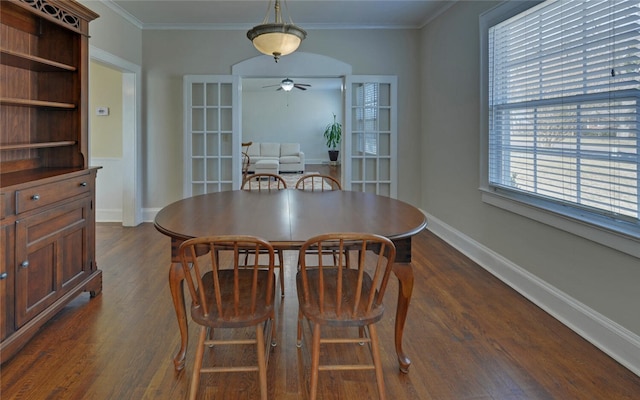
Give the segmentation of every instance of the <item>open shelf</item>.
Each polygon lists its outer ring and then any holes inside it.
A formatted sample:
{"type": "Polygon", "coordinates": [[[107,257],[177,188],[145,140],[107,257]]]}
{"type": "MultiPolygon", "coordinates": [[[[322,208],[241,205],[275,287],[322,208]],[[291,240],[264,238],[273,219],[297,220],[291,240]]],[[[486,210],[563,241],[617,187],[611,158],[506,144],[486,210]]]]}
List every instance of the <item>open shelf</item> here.
{"type": "Polygon", "coordinates": [[[66,103],[46,101],[12,98],[0,98],[0,104],[17,106],[34,107],[58,108],[61,109],[75,109],[77,105],[70,103],[66,103]]]}
{"type": "Polygon", "coordinates": [[[56,141],[52,142],[27,143],[22,144],[0,145],[0,150],[10,150],[33,149],[46,148],[59,147],[72,146],[76,144],[76,141],[56,141]]]}
{"type": "Polygon", "coordinates": [[[23,69],[41,72],[53,72],[68,71],[72,72],[76,71],[76,67],[60,63],[35,56],[5,49],[0,49],[0,59],[2,64],[5,65],[23,69]]]}

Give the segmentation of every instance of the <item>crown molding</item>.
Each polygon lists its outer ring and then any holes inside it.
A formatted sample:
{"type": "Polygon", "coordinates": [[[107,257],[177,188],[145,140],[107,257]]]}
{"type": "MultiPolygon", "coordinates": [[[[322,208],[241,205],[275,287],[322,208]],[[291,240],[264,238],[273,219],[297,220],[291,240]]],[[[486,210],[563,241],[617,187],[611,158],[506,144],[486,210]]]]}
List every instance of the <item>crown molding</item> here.
{"type": "MultiPolygon", "coordinates": [[[[144,23],[124,9],[112,0],[98,0],[103,4],[132,24],[142,30],[231,30],[246,31],[252,28],[256,24],[220,23],[200,23],[196,24],[182,23],[144,23]]],[[[321,23],[303,24],[305,30],[407,30],[422,29],[433,20],[449,9],[461,0],[451,0],[426,19],[423,23],[415,25],[381,24],[345,24],[321,23]]]]}
{"type": "Polygon", "coordinates": [[[144,25],[141,21],[131,14],[115,3],[111,0],[100,0],[101,3],[131,23],[135,26],[140,29],[144,29],[144,25]]]}

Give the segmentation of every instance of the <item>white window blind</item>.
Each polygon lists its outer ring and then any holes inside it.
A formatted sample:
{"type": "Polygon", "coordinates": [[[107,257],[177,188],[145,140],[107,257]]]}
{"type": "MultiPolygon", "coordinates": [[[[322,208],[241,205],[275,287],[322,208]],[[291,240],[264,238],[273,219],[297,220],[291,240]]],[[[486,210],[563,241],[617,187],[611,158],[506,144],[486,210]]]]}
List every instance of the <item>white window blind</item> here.
{"type": "Polygon", "coordinates": [[[358,89],[357,99],[362,99],[362,107],[357,109],[356,114],[357,119],[364,132],[363,142],[359,144],[360,149],[366,153],[376,155],[377,153],[377,136],[378,126],[379,88],[377,83],[363,83],[358,89]]]}
{"type": "Polygon", "coordinates": [[[639,210],[640,70],[640,2],[636,0],[556,0],[544,2],[518,15],[489,28],[488,40],[489,106],[489,184],[494,190],[513,192],[541,200],[577,208],[640,228],[639,210]]]}

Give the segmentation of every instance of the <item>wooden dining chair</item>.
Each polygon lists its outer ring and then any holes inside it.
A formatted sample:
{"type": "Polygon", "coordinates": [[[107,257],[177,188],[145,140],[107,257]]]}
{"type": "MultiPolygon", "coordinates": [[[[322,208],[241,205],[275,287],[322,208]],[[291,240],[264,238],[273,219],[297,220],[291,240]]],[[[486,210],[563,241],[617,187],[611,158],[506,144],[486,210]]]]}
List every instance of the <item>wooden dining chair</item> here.
{"type": "Polygon", "coordinates": [[[254,143],[251,141],[247,142],[240,143],[243,149],[241,154],[242,158],[242,182],[244,182],[247,178],[251,161],[250,155],[248,153],[249,147],[254,143]]]}
{"type": "MultiPolygon", "coordinates": [[[[282,190],[287,189],[286,183],[282,177],[276,174],[262,173],[255,174],[249,175],[248,176],[243,183],[241,190],[249,191],[263,191],[282,190]]],[[[275,267],[279,269],[279,274],[281,297],[284,297],[285,293],[284,274],[283,267],[284,269],[284,258],[282,250],[277,250],[278,259],[278,263],[275,267]]],[[[246,254],[245,262],[252,262],[250,259],[249,254],[246,254]]]]}
{"type": "Polygon", "coordinates": [[[296,279],[299,306],[297,336],[298,348],[302,345],[303,322],[308,320],[312,333],[311,355],[310,400],[315,400],[317,396],[318,377],[319,371],[336,370],[374,370],[380,399],[385,399],[384,382],[377,333],[375,325],[383,316],[384,307],[382,302],[395,258],[396,250],[393,242],[384,237],[372,234],[354,233],[330,233],[311,238],[302,245],[299,254],[299,269],[296,279]],[[368,364],[320,364],[320,345],[327,344],[350,343],[355,344],[368,343],[372,362],[368,364]],[[321,253],[326,249],[335,249],[340,256],[337,266],[323,264],[321,253]],[[337,337],[327,337],[323,333],[324,327],[347,332],[337,337]],[[314,250],[318,256],[318,262],[310,267],[307,262],[308,250],[314,250]],[[360,334],[356,337],[350,337],[346,328],[357,327],[360,334]],[[350,268],[345,268],[345,259],[356,253],[350,268]],[[357,249],[357,251],[347,251],[347,249],[357,249]]]}
{"type": "MultiPolygon", "coordinates": [[[[179,254],[188,288],[191,296],[191,316],[194,322],[201,325],[194,364],[189,397],[192,400],[196,398],[201,374],[205,373],[258,371],[261,399],[267,400],[267,368],[270,351],[270,345],[275,347],[274,276],[274,251],[271,245],[263,239],[251,236],[212,236],[191,239],[182,243],[179,248],[179,254]],[[203,367],[204,351],[209,347],[227,345],[247,345],[255,344],[257,353],[257,365],[214,366],[203,367]],[[240,265],[241,251],[247,251],[256,255],[260,252],[266,251],[269,259],[267,270],[257,263],[250,268],[240,265]],[[215,329],[247,328],[255,325],[255,338],[247,338],[245,334],[237,338],[216,339],[215,329]],[[232,256],[218,256],[217,249],[232,250],[232,256]]],[[[237,359],[245,358],[241,352],[237,359]]]]}
{"type": "Polygon", "coordinates": [[[325,191],[342,190],[340,182],[332,176],[319,174],[306,174],[299,178],[295,185],[295,188],[300,190],[315,191],[325,191]]]}
{"type": "Polygon", "coordinates": [[[247,176],[242,185],[241,189],[249,191],[265,191],[280,190],[287,189],[287,185],[286,182],[280,175],[267,173],[255,173],[247,176]]]}

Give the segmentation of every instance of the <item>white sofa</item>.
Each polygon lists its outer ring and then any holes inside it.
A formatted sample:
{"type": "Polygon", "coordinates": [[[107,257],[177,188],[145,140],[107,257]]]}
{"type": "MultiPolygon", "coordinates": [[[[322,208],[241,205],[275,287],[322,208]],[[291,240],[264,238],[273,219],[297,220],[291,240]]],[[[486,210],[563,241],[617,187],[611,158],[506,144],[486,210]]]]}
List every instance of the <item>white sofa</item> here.
{"type": "Polygon", "coordinates": [[[263,160],[277,160],[279,163],[279,172],[299,172],[304,173],[305,169],[305,161],[304,154],[300,149],[300,143],[261,143],[253,142],[247,151],[250,161],[248,172],[254,172],[256,162],[263,160]]]}

